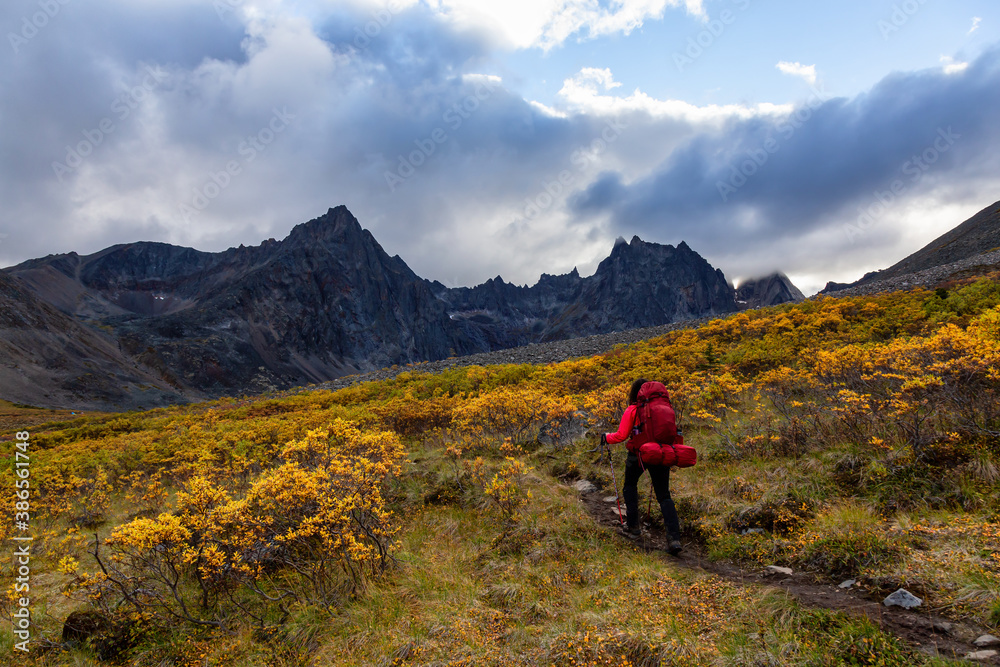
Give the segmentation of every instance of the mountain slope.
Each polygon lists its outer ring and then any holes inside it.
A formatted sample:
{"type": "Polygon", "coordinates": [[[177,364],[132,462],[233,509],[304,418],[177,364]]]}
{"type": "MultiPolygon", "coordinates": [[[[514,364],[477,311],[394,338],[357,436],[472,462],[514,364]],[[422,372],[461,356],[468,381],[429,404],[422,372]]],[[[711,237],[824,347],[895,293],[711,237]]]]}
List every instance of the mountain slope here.
{"type": "Polygon", "coordinates": [[[509,348],[521,345],[662,324],[736,311],[735,294],[723,275],[682,242],[677,248],[640,241],[619,242],[593,275],[584,279],[575,271],[562,276],[545,275],[532,287],[511,285],[498,277],[474,288],[450,288],[418,277],[400,257],[390,257],[345,207],[295,227],[286,239],[212,254],[160,243],[125,243],[85,257],[73,253],[33,260],[5,270],[63,313],[112,333],[123,353],[142,366],[158,370],[162,379],[195,395],[227,395],[318,382],[387,366],[509,348]]]}
{"type": "Polygon", "coordinates": [[[892,279],[937,267],[960,262],[990,251],[1000,249],[1000,202],[996,202],[930,243],[923,248],[886,269],[868,273],[856,282],[847,284],[829,282],[821,293],[829,293],[892,279]]]}
{"type": "Polygon", "coordinates": [[[127,357],[112,338],[105,333],[80,323],[38,298],[30,289],[15,278],[0,272],[0,385],[5,399],[15,402],[36,405],[65,405],[80,408],[105,408],[132,409],[142,405],[160,405],[182,400],[183,396],[156,369],[146,367],[127,357]]]}

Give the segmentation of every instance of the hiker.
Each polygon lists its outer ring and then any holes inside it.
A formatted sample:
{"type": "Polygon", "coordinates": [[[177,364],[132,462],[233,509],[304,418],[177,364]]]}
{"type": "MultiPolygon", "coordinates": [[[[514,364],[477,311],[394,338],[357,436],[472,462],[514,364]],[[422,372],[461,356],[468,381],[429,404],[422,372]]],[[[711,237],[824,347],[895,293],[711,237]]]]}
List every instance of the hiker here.
{"type": "Polygon", "coordinates": [[[639,518],[638,482],[643,472],[648,469],[656,497],[660,506],[667,534],[666,550],[672,555],[678,555],[682,549],[679,522],[674,503],[669,492],[669,479],[670,467],[662,465],[646,465],[641,462],[637,453],[639,446],[650,439],[642,435],[639,420],[639,397],[642,387],[650,381],[641,378],[634,381],[629,392],[629,405],[623,415],[619,429],[616,433],[609,433],[602,436],[603,444],[618,444],[627,440],[628,455],[626,460],[623,487],[623,494],[627,512],[627,525],[621,529],[626,537],[635,538],[641,535],[639,518]]]}

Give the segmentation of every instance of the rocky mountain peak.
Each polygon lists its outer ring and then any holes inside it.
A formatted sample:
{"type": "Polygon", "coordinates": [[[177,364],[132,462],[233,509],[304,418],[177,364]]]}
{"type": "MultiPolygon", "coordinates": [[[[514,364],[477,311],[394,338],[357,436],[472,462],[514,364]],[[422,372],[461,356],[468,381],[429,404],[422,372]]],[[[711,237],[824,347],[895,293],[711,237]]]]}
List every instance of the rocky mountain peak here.
{"type": "Polygon", "coordinates": [[[629,243],[620,237],[616,240],[609,259],[616,256],[628,257],[632,259],[645,258],[655,258],[671,257],[678,253],[700,256],[696,253],[682,240],[676,247],[668,244],[661,244],[642,240],[639,236],[635,234],[629,243]]]}
{"type": "Polygon", "coordinates": [[[558,279],[576,279],[581,278],[577,267],[574,267],[568,274],[554,275],[545,273],[541,274],[539,282],[541,282],[558,279]]]}
{"type": "Polygon", "coordinates": [[[342,205],[330,209],[322,216],[296,226],[292,229],[286,241],[294,242],[347,242],[361,238],[366,234],[360,223],[346,207],[342,205]]]}
{"type": "Polygon", "coordinates": [[[650,270],[656,272],[669,270],[670,266],[679,261],[686,263],[708,266],[707,262],[683,243],[676,248],[673,246],[644,241],[635,235],[629,243],[616,243],[610,255],[599,264],[595,276],[609,276],[616,275],[624,279],[630,279],[636,271],[648,276],[650,270]]]}
{"type": "Polygon", "coordinates": [[[797,303],[804,301],[805,297],[784,273],[777,272],[761,278],[742,281],[736,291],[736,297],[742,308],[751,308],[766,307],[790,302],[797,303]]]}

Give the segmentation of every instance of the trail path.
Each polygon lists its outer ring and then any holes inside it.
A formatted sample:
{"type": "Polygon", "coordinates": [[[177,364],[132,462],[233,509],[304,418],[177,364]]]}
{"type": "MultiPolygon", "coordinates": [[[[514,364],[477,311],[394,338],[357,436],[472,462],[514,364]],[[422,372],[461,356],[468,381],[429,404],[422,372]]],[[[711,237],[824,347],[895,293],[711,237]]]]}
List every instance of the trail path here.
{"type": "MultiPolygon", "coordinates": [[[[710,573],[740,585],[766,587],[782,590],[805,606],[825,609],[866,616],[875,622],[886,632],[893,634],[927,654],[953,659],[964,659],[969,654],[981,650],[972,643],[977,638],[990,632],[986,629],[966,622],[954,622],[931,614],[904,610],[898,607],[886,607],[881,604],[882,597],[856,587],[846,590],[838,588],[839,582],[829,581],[810,573],[796,571],[791,575],[769,574],[763,568],[745,569],[731,563],[710,561],[701,545],[687,540],[681,556],[674,558],[662,552],[663,558],[681,567],[710,573]]],[[[614,531],[620,522],[614,504],[605,502],[608,492],[594,491],[581,493],[581,501],[597,523],[614,531]]],[[[635,542],[639,547],[651,551],[666,542],[661,527],[644,527],[642,538],[635,542]]],[[[984,660],[970,661],[970,664],[1000,665],[1000,655],[984,660]]],[[[623,543],[631,541],[622,536],[623,543]]]]}

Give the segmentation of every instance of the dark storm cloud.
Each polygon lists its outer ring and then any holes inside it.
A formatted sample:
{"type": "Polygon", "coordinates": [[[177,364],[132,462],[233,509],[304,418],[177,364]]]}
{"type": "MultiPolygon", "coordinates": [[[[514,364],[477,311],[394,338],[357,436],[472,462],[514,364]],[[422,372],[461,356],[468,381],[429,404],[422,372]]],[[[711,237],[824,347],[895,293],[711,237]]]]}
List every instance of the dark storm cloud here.
{"type": "Polygon", "coordinates": [[[4,39],[0,49],[0,154],[4,155],[0,167],[0,227],[10,230],[7,245],[22,244],[39,251],[56,235],[37,234],[41,222],[55,228],[73,218],[73,202],[65,199],[65,187],[55,179],[52,163],[66,160],[67,148],[85,140],[84,132],[95,132],[104,118],[114,121],[115,133],[101,139],[101,149],[134,133],[138,128],[121,117],[127,111],[132,116],[134,101],[129,92],[136,89],[139,95],[151,94],[150,86],[143,88],[144,79],[163,86],[165,67],[193,67],[207,57],[242,59],[243,28],[221,20],[209,3],[133,3],[121,1],[71,2],[56,2],[47,21],[37,17],[42,8],[38,2],[6,2],[0,11],[4,39]],[[148,66],[155,65],[161,75],[150,81],[148,66]],[[25,21],[35,24],[35,32],[25,27],[25,21]]]}
{"type": "MultiPolygon", "coordinates": [[[[656,238],[685,239],[695,247],[712,247],[717,254],[744,254],[766,248],[776,240],[803,238],[826,227],[857,226],[859,216],[882,198],[890,209],[910,196],[933,191],[946,202],[949,195],[967,196],[963,186],[973,180],[996,179],[1000,173],[1000,127],[996,123],[1000,92],[1000,51],[992,50],[959,74],[946,74],[941,70],[889,75],[870,92],[853,99],[825,99],[817,94],[788,118],[732,121],[720,131],[700,135],[676,150],[655,171],[627,185],[619,173],[606,173],[572,199],[573,209],[580,215],[610,214],[615,231],[645,233],[656,238]]],[[[785,258],[786,264],[805,262],[816,249],[804,246],[801,258],[785,258]]],[[[838,240],[850,245],[850,234],[843,234],[838,240]]],[[[866,233],[873,224],[866,220],[860,226],[866,233]]],[[[875,213],[885,214],[876,204],[875,213]]]]}
{"type": "Polygon", "coordinates": [[[225,59],[242,57],[240,42],[243,36],[243,27],[232,11],[218,12],[210,1],[180,0],[173,2],[130,2],[126,0],[102,0],[94,2],[75,0],[17,0],[4,4],[0,11],[0,24],[4,37],[3,61],[12,64],[20,60],[43,56],[46,51],[61,49],[71,51],[90,60],[108,59],[125,61],[151,59],[160,62],[172,62],[182,66],[193,66],[206,57],[225,59]],[[25,35],[25,19],[35,24],[38,33],[23,42],[11,37],[25,35]],[[48,10],[50,17],[43,22],[37,19],[43,5],[59,6],[48,10]]]}
{"type": "Polygon", "coordinates": [[[383,70],[383,76],[404,89],[417,82],[440,81],[459,73],[461,66],[483,61],[489,56],[489,50],[481,35],[473,33],[455,33],[443,23],[418,6],[396,10],[390,2],[386,7],[371,9],[345,7],[335,10],[323,20],[316,33],[339,52],[348,54],[361,61],[378,64],[383,70]]]}
{"type": "MultiPolygon", "coordinates": [[[[983,179],[997,178],[997,131],[991,123],[998,100],[998,54],[991,52],[962,73],[948,76],[939,71],[891,76],[862,98],[817,101],[794,133],[759,110],[685,108],[652,100],[614,100],[603,93],[564,100],[572,111],[555,113],[520,97],[498,78],[491,35],[455,29],[422,5],[390,13],[341,5],[319,17],[290,15],[279,3],[246,15],[238,8],[220,16],[209,2],[71,0],[16,54],[10,48],[0,59],[0,236],[0,265],[57,252],[91,252],[116,243],[152,239],[212,250],[284,236],[294,225],[345,203],[391,254],[399,253],[419,274],[453,284],[471,284],[501,274],[510,281],[532,282],[543,272],[593,269],[619,234],[661,242],[687,241],[730,275],[807,266],[829,269],[822,255],[841,249],[857,266],[894,243],[899,228],[888,223],[865,230],[866,249],[849,248],[841,228],[879,187],[888,187],[910,155],[933,144],[939,127],[963,136],[906,195],[932,191],[946,201],[967,185],[966,200],[981,196],[983,179]],[[781,146],[746,184],[721,198],[718,185],[773,138],[781,146]],[[67,174],[53,169],[93,136],[104,120],[114,125],[67,174]],[[276,113],[289,120],[278,133],[269,130],[276,113]],[[261,136],[268,140],[261,150],[247,150],[261,136]],[[829,237],[799,242],[819,232],[829,237]]],[[[38,2],[12,2],[0,9],[0,26],[15,27],[38,2]]]]}
{"type": "MultiPolygon", "coordinates": [[[[557,168],[568,145],[587,134],[588,122],[573,123],[543,115],[494,79],[477,75],[488,51],[483,35],[453,32],[424,9],[405,10],[369,30],[374,13],[341,11],[324,19],[317,40],[308,21],[282,15],[238,23],[233,12],[220,17],[209,3],[144,3],[142,11],[110,1],[77,5],[72,1],[17,54],[5,54],[10,66],[0,76],[2,209],[0,255],[5,264],[54,252],[92,252],[108,245],[140,239],[162,240],[214,250],[286,234],[291,227],[335,205],[346,202],[391,250],[404,252],[416,266],[442,268],[427,243],[460,227],[469,230],[470,200],[482,207],[538,188],[538,172],[557,168]],[[247,141],[265,129],[275,109],[295,118],[281,135],[248,160],[247,141]],[[390,188],[386,178],[422,146],[433,146],[399,188],[390,188]],[[206,208],[189,215],[192,205],[215,192],[219,180],[226,184],[206,208]],[[222,171],[235,161],[240,173],[230,179],[222,171]]],[[[459,253],[441,275],[465,281],[469,253],[459,253]]],[[[14,25],[31,4],[4,8],[4,24],[14,25]]],[[[503,269],[504,257],[491,253],[503,269]]]]}

